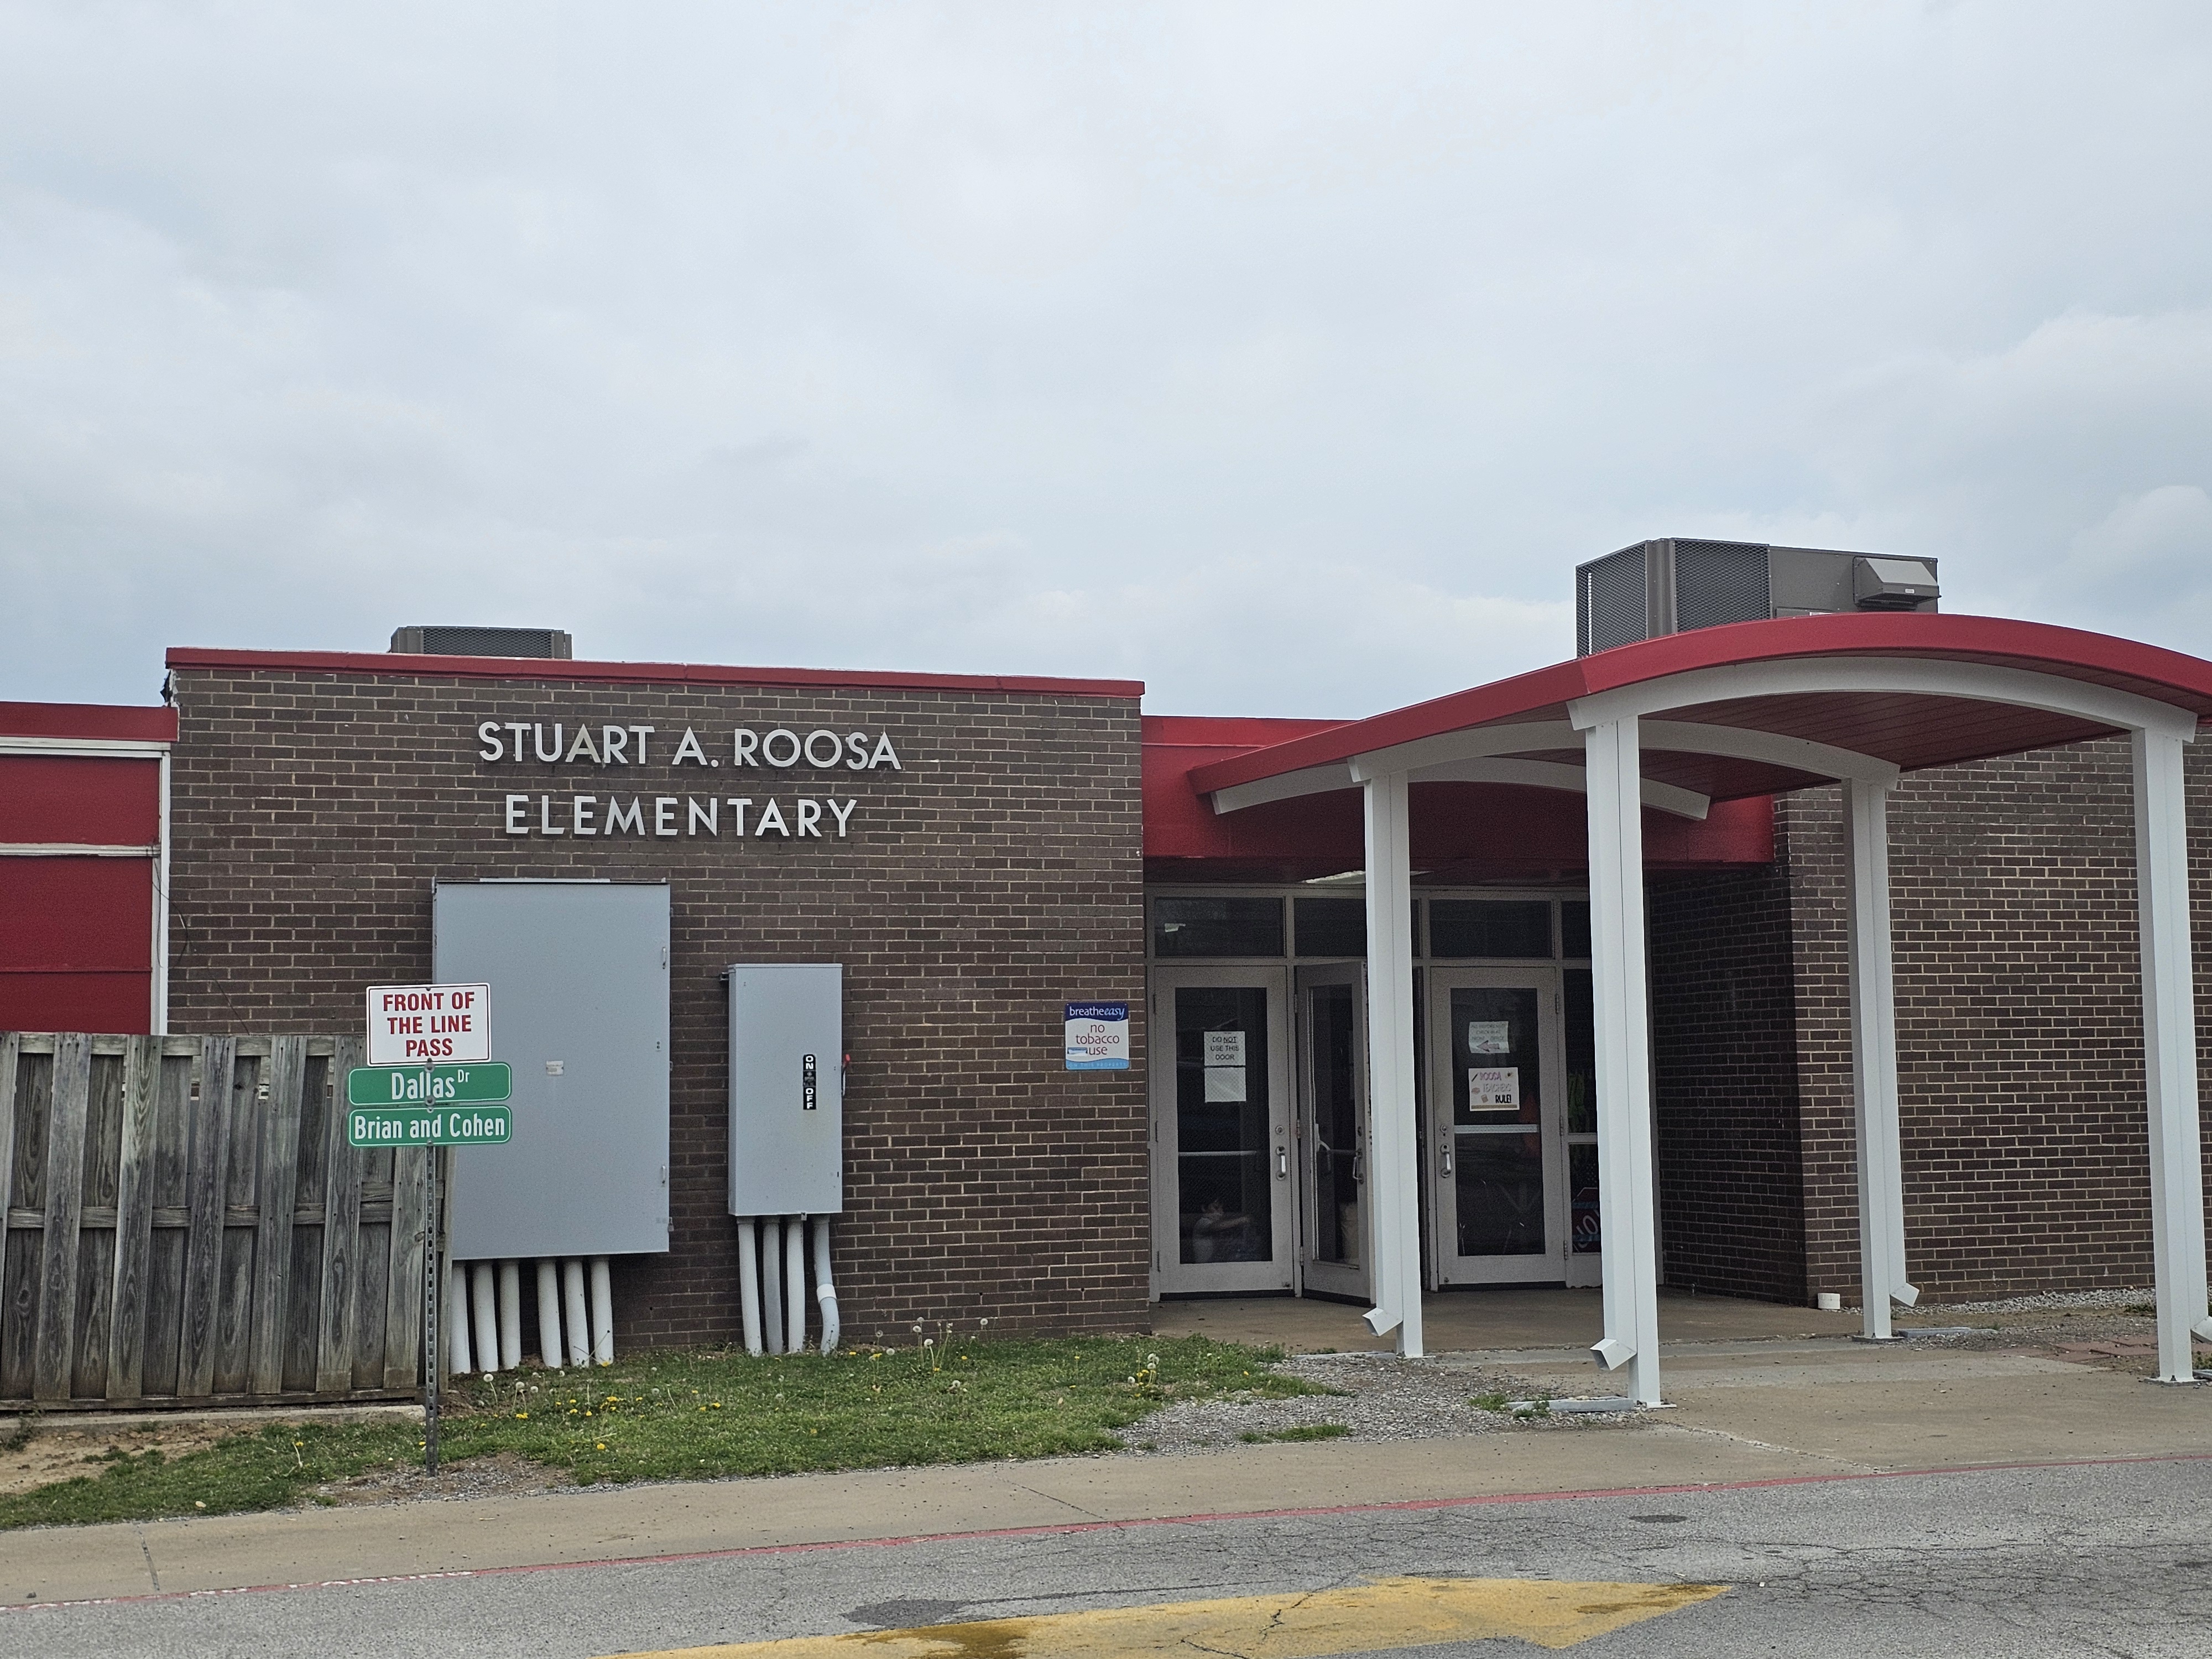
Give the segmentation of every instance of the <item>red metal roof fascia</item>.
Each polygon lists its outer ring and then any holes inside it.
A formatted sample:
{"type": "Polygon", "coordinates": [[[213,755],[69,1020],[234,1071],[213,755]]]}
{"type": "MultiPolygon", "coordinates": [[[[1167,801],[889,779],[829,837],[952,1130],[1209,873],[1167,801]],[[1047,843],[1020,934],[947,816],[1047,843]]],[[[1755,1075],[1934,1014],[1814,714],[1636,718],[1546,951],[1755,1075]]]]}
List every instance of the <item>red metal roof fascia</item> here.
{"type": "Polygon", "coordinates": [[[1148,714],[1142,717],[1143,742],[1149,747],[1191,747],[1237,750],[1267,746],[1350,724],[1347,720],[1281,717],[1236,716],[1227,717],[1148,714]]]}
{"type": "Polygon", "coordinates": [[[138,742],[173,743],[178,732],[178,713],[172,708],[0,702],[0,735],[94,740],[115,739],[138,742]]]}
{"type": "Polygon", "coordinates": [[[1564,703],[1587,693],[1580,661],[1555,665],[1338,726],[1194,770],[1191,781],[1200,793],[1209,793],[1231,786],[1320,765],[1345,761],[1356,755],[1444,732],[1496,723],[1510,719],[1534,719],[1548,710],[1556,718],[1564,718],[1564,703]]]}
{"type": "Polygon", "coordinates": [[[562,659],[490,658],[375,653],[264,651],[172,647],[166,656],[171,668],[413,677],[555,683],[716,684],[992,692],[1140,699],[1145,687],[1139,681],[733,666],[714,665],[571,661],[562,659]]]}
{"type": "Polygon", "coordinates": [[[1513,720],[1558,718],[1573,699],[1705,668],[1823,656],[1909,656],[2024,669],[2130,691],[2212,717],[2212,662],[2158,647],[2049,624],[1986,617],[1917,614],[1850,613],[1744,623],[1694,630],[1621,647],[1194,769],[1192,782],[1202,793],[1326,763],[1447,732],[1513,720]]]}

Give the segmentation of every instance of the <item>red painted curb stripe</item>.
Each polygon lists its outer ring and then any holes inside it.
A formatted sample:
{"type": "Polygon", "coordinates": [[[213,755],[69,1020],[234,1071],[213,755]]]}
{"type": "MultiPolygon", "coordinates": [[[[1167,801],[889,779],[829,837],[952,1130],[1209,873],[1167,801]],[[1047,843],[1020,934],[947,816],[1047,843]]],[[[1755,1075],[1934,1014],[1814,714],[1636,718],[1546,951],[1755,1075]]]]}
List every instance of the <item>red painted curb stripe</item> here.
{"type": "Polygon", "coordinates": [[[0,1604],[0,1613],[19,1613],[82,1607],[113,1606],[329,1589],[482,1578],[597,1568],[670,1565],[775,1555],[908,1547],[923,1544],[1035,1536],[1055,1536],[1145,1528],[1376,1513],[1412,1512],[1456,1508],[1755,1490],[1805,1485],[1962,1475],[2021,1470],[2116,1467],[2151,1463],[2212,1461],[2211,1452],[2008,1462],[1957,1467],[1771,1477],[1753,1480],[1408,1500],[1094,1521],[702,1551],[481,1568],[40,1602],[0,1604]]]}

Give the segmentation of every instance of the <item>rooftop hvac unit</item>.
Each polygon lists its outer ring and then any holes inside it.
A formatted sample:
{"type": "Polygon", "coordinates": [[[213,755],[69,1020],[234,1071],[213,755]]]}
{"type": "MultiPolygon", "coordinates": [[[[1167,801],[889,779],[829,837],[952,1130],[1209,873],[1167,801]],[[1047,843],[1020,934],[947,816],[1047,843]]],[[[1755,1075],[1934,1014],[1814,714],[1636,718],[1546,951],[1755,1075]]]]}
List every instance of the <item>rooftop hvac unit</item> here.
{"type": "Polygon", "coordinates": [[[1738,543],[1667,538],[1643,542],[1577,568],[1577,655],[1690,629],[1738,622],[1854,611],[1936,611],[1940,596],[1936,560],[1738,543]]]}
{"type": "Polygon", "coordinates": [[[450,625],[423,625],[397,628],[392,636],[390,650],[395,653],[563,659],[572,659],[572,637],[567,631],[546,629],[450,625]]]}

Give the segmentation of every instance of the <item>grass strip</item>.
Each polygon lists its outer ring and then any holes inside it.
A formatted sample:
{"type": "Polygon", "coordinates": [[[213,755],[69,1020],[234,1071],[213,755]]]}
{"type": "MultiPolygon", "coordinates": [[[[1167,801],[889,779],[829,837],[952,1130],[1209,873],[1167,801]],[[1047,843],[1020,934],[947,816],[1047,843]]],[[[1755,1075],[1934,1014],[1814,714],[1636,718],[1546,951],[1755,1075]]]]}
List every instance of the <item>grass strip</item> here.
{"type": "MultiPolygon", "coordinates": [[[[1065,1455],[1118,1449],[1118,1431],[1170,1402],[1236,1395],[1276,1399],[1322,1391],[1272,1369],[1282,1352],[1198,1338],[963,1341],[943,1330],[924,1347],[763,1358],[724,1349],[651,1352],[590,1370],[518,1370],[491,1380],[460,1378],[448,1390],[441,1444],[447,1463],[507,1452],[559,1470],[578,1483],[800,1473],[1065,1455]]],[[[312,1497],[315,1487],[386,1468],[420,1467],[422,1439],[416,1425],[272,1424],[171,1458],[156,1449],[105,1454],[100,1471],[0,1498],[0,1528],[275,1509],[312,1497]]]]}

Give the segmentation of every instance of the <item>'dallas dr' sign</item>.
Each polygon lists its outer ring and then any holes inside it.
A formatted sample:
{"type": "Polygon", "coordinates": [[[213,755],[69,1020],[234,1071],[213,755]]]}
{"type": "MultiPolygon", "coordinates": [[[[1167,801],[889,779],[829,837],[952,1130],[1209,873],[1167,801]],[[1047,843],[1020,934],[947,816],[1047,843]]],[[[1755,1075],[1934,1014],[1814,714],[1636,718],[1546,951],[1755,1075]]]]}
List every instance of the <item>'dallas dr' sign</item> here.
{"type": "Polygon", "coordinates": [[[647,766],[696,778],[696,787],[682,793],[542,792],[504,793],[500,823],[505,834],[514,836],[842,839],[849,836],[857,801],[835,793],[836,782],[856,774],[903,770],[896,747],[888,732],[738,726],[708,744],[688,725],[678,738],[652,726],[534,720],[482,721],[477,727],[477,760],[485,766],[530,765],[591,769],[602,775],[647,766]],[[799,793],[810,783],[817,793],[799,793]]]}

